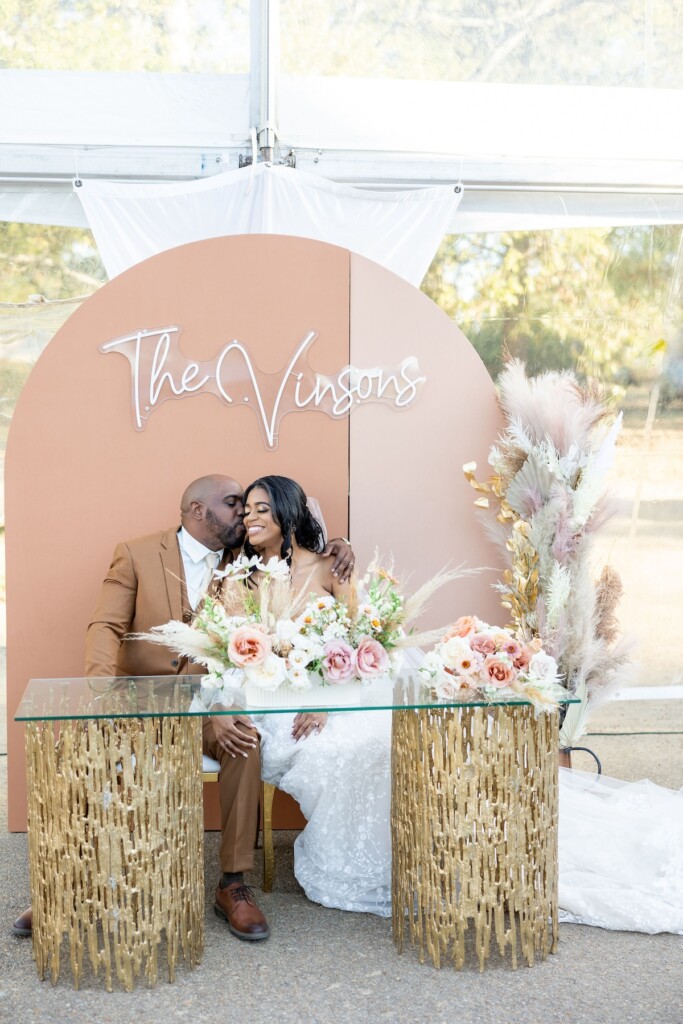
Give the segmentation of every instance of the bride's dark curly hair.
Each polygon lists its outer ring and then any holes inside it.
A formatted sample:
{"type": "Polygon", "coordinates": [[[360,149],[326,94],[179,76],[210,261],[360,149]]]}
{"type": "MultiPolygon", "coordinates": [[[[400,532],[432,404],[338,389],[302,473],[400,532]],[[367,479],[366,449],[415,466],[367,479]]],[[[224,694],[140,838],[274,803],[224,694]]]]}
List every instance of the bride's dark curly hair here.
{"type": "MultiPolygon", "coordinates": [[[[323,534],[320,523],[315,519],[308,508],[306,494],[297,482],[289,478],[276,475],[268,475],[252,482],[245,491],[244,502],[247,503],[250,492],[257,487],[264,489],[269,495],[271,510],[274,520],[280,527],[282,535],[281,557],[290,563],[292,551],[292,535],[301,548],[316,552],[321,551],[324,545],[323,534]]],[[[244,546],[246,554],[250,557],[257,553],[246,539],[244,546]]]]}

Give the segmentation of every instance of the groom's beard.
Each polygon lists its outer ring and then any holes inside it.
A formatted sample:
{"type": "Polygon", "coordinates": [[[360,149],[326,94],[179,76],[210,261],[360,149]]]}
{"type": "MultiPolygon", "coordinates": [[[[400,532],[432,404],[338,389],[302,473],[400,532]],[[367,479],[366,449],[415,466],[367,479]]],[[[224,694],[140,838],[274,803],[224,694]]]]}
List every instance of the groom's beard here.
{"type": "Polygon", "coordinates": [[[206,509],[206,519],[215,530],[217,538],[224,548],[237,551],[241,548],[246,537],[246,529],[242,521],[240,520],[227,526],[221,526],[220,522],[215,514],[211,509],[206,509]]]}

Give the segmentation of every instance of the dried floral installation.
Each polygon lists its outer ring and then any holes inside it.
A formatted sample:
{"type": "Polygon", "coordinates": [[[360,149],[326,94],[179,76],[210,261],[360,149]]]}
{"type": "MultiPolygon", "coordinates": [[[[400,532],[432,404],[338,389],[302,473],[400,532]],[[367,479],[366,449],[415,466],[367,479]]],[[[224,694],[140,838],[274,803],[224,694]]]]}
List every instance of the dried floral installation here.
{"type": "Polygon", "coordinates": [[[497,587],[517,629],[526,641],[539,636],[546,651],[556,659],[564,687],[581,698],[581,703],[569,707],[560,736],[561,746],[572,746],[585,731],[588,717],[628,675],[630,644],[619,638],[615,610],[622,591],[618,574],[607,565],[595,581],[591,546],[595,534],[611,514],[604,492],[606,475],[612,463],[623,416],[611,417],[597,388],[580,384],[571,372],[548,372],[530,380],[521,361],[513,361],[499,378],[499,401],[508,423],[488,456],[494,473],[486,483],[475,480],[475,463],[464,467],[467,478],[480,495],[475,504],[489,512],[485,529],[505,554],[508,567],[497,587]]]}

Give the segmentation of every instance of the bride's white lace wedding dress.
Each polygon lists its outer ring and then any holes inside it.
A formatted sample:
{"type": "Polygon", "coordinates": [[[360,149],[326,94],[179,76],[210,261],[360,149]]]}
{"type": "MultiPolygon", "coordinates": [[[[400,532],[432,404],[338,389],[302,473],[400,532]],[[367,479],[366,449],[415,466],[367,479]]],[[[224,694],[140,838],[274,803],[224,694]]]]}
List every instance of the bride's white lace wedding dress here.
{"type": "Polygon", "coordinates": [[[390,743],[391,711],[376,710],[368,712],[331,712],[323,730],[297,742],[291,736],[293,716],[288,714],[260,715],[262,777],[292,795],[299,803],[308,823],[294,843],[294,874],[309,898],[328,907],[391,916],[391,848],[389,818],[390,796],[390,743]]]}
{"type": "Polygon", "coordinates": [[[666,789],[646,780],[631,783],[560,768],[559,801],[559,901],[561,920],[618,930],[683,933],[683,789],[676,791],[666,789]]]}
{"type": "MultiPolygon", "coordinates": [[[[296,743],[291,739],[292,715],[264,714],[258,723],[262,733],[262,771],[264,779],[274,783],[297,799],[309,823],[295,841],[295,876],[310,899],[325,906],[389,916],[391,912],[390,781],[390,711],[331,713],[322,731],[296,743]]],[[[559,901],[562,920],[613,929],[649,932],[669,931],[683,934],[683,791],[670,791],[645,780],[632,784],[561,768],[559,824],[559,901]]]]}

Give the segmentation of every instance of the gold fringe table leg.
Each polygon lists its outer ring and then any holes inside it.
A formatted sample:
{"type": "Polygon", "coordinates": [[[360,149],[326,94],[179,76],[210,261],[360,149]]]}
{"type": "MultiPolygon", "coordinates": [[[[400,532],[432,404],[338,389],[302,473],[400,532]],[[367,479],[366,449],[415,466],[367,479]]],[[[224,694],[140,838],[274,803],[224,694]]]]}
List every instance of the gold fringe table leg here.
{"type": "Polygon", "coordinates": [[[204,936],[203,829],[200,719],[193,717],[62,722],[56,743],[52,723],[28,723],[26,733],[29,804],[29,859],[33,921],[33,953],[41,980],[49,970],[53,983],[59,978],[62,942],[67,937],[74,984],[77,989],[82,977],[85,950],[96,975],[103,970],[107,990],[111,991],[114,974],[129,992],[135,979],[143,974],[151,987],[157,983],[159,945],[165,937],[169,981],[173,981],[180,952],[193,967],[202,959],[204,936]]]}
{"type": "Polygon", "coordinates": [[[519,950],[530,967],[538,953],[543,959],[557,948],[557,775],[558,717],[556,713],[535,715],[532,707],[523,705],[492,708],[438,708],[394,711],[392,742],[392,896],[394,941],[401,952],[406,934],[419,947],[421,963],[427,953],[436,967],[451,956],[457,969],[464,966],[466,933],[470,929],[482,972],[489,956],[492,937],[504,956],[508,949],[515,969],[519,950]]]}

